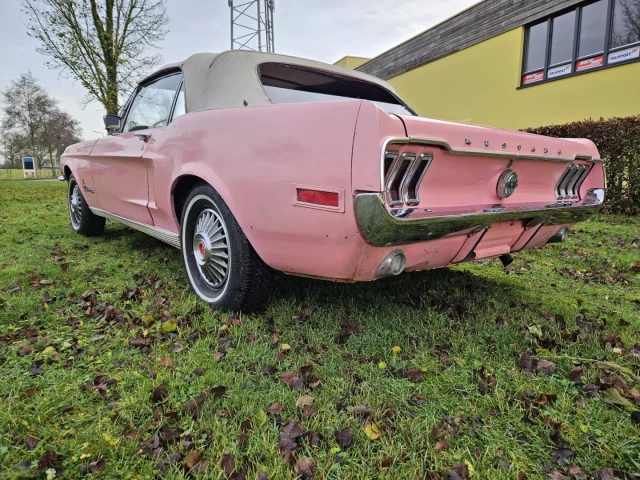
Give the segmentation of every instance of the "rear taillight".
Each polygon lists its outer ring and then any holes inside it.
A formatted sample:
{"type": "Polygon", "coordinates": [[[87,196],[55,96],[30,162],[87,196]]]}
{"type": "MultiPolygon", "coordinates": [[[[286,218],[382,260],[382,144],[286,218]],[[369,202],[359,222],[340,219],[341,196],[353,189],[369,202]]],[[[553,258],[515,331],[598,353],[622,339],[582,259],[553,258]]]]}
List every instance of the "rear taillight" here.
{"type": "Polygon", "coordinates": [[[419,202],[419,188],[425,174],[433,158],[431,155],[422,154],[418,155],[408,152],[400,154],[393,152],[387,152],[385,156],[384,170],[385,186],[385,195],[388,206],[405,205],[417,205],[419,202]]]}
{"type": "Polygon", "coordinates": [[[404,200],[407,205],[415,205],[419,204],[419,187],[428,168],[432,160],[431,156],[423,154],[420,154],[413,163],[410,170],[403,183],[404,200]]]}
{"type": "Polygon", "coordinates": [[[568,166],[556,185],[555,190],[555,195],[558,200],[569,200],[578,199],[580,188],[583,182],[590,170],[591,165],[572,165],[574,164],[568,166]]]}
{"type": "Polygon", "coordinates": [[[386,182],[392,166],[394,162],[397,158],[399,153],[395,152],[387,152],[385,153],[384,164],[384,172],[385,184],[386,182]]]}
{"type": "Polygon", "coordinates": [[[401,187],[405,177],[408,172],[411,165],[416,156],[412,154],[402,153],[396,160],[391,169],[387,183],[387,198],[389,206],[399,205],[403,203],[401,187]]]}
{"type": "Polygon", "coordinates": [[[307,189],[303,189],[297,188],[297,201],[304,203],[334,207],[339,207],[339,194],[335,192],[320,191],[307,189]]]}

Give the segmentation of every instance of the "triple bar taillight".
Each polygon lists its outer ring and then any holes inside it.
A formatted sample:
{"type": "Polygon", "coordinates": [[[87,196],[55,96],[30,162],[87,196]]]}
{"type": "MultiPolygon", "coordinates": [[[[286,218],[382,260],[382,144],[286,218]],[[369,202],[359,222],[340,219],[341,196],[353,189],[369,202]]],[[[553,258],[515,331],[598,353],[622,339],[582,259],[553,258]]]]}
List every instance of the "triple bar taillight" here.
{"type": "Polygon", "coordinates": [[[384,184],[385,200],[389,206],[395,206],[405,204],[410,206],[419,204],[419,188],[425,174],[433,159],[432,155],[422,153],[418,154],[407,152],[401,153],[394,151],[386,151],[384,159],[384,184]]]}
{"type": "Polygon", "coordinates": [[[571,164],[566,169],[560,178],[555,188],[555,195],[558,200],[569,200],[578,199],[581,185],[584,180],[591,169],[591,165],[583,164],[571,164]]]}

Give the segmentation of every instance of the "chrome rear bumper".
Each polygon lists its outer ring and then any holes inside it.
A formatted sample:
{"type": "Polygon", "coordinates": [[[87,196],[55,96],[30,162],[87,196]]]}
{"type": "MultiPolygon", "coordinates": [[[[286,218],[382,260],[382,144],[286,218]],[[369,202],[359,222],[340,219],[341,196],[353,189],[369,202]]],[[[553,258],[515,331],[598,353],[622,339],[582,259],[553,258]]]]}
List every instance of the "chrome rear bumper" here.
{"type": "Polygon", "coordinates": [[[400,245],[438,239],[451,234],[486,227],[498,222],[511,221],[524,221],[527,227],[538,225],[570,224],[582,221],[599,211],[604,201],[605,189],[595,189],[589,191],[582,201],[569,205],[555,205],[536,209],[506,208],[488,209],[473,213],[447,216],[424,216],[424,209],[401,210],[396,217],[386,209],[382,195],[377,193],[366,193],[355,195],[355,213],[361,234],[371,244],[378,247],[400,245]]]}

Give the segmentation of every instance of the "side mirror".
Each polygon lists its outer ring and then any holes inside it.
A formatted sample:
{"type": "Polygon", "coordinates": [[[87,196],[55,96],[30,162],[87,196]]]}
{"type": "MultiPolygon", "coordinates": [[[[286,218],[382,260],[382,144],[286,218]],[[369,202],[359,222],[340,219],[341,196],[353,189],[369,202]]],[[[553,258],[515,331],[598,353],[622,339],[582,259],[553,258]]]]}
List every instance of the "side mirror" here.
{"type": "Polygon", "coordinates": [[[106,130],[111,134],[115,131],[119,130],[121,126],[121,117],[114,115],[106,114],[103,118],[106,130]]]}

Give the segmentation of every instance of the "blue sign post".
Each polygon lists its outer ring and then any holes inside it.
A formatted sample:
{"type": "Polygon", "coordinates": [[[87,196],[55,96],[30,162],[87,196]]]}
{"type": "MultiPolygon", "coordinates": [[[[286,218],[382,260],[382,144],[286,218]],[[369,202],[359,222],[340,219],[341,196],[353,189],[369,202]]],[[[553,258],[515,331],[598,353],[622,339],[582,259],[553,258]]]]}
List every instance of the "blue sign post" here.
{"type": "Polygon", "coordinates": [[[24,178],[31,177],[36,178],[37,176],[35,166],[34,158],[32,157],[24,157],[22,158],[23,166],[23,172],[24,178]]]}

